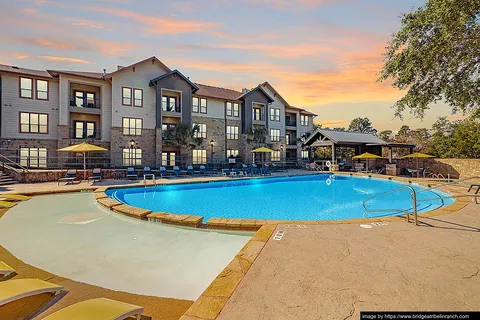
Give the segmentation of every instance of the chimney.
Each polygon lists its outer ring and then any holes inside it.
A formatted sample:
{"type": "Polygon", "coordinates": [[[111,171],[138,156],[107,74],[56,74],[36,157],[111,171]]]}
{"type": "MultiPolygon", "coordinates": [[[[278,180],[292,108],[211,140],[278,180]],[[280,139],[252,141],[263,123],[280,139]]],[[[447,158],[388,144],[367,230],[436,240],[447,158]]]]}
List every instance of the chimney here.
{"type": "Polygon", "coordinates": [[[105,77],[107,73],[107,69],[104,68],[103,71],[103,76],[105,77]]]}
{"type": "Polygon", "coordinates": [[[242,89],[242,94],[246,94],[249,90],[245,88],[242,89]]]}

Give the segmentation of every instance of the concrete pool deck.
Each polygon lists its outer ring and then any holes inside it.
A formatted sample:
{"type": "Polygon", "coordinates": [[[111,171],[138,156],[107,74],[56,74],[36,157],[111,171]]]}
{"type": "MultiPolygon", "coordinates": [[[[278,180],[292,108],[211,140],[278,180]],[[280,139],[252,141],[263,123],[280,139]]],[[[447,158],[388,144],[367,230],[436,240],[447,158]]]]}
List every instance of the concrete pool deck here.
{"type": "MultiPolygon", "coordinates": [[[[357,224],[325,225],[310,225],[303,227],[288,227],[279,224],[276,229],[285,232],[280,241],[270,238],[250,269],[231,296],[216,319],[227,320],[260,319],[264,320],[311,319],[358,319],[360,311],[374,310],[393,311],[427,311],[480,310],[480,205],[470,204],[458,212],[420,219],[420,227],[400,221],[378,225],[370,224],[371,228],[363,228],[357,224]]],[[[196,319],[183,316],[182,320],[196,319]]]]}

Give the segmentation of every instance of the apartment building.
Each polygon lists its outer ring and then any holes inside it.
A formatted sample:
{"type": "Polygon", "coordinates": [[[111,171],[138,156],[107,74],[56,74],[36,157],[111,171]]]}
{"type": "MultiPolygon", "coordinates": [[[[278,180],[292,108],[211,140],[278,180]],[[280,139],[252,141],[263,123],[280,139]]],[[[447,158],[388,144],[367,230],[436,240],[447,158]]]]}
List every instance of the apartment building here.
{"type": "Polygon", "coordinates": [[[13,158],[23,165],[31,168],[62,167],[75,160],[76,155],[60,154],[57,149],[86,140],[109,150],[108,152],[90,155],[94,159],[104,159],[103,165],[116,166],[167,166],[227,161],[228,157],[234,156],[250,164],[254,159],[251,150],[260,146],[267,146],[276,151],[266,160],[295,162],[308,156],[308,152],[302,149],[301,137],[312,131],[314,114],[306,110],[292,106],[267,82],[242,92],[192,82],[178,70],[172,70],[154,56],[125,67],[119,67],[115,72],[83,72],[59,70],[33,70],[12,66],[0,65],[0,149],[3,155],[13,158]],[[197,135],[203,143],[192,147],[180,145],[165,134],[179,123],[197,125],[200,129],[197,135]],[[265,131],[266,141],[256,140],[255,130],[265,131]]]}

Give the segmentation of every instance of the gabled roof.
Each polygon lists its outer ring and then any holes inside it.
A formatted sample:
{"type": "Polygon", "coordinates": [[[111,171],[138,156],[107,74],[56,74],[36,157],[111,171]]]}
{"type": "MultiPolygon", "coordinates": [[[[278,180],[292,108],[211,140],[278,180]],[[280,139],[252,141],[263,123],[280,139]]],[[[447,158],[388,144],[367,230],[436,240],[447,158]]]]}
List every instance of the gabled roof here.
{"type": "MultiPolygon", "coordinates": [[[[286,108],[291,109],[298,110],[301,114],[310,115],[314,117],[318,116],[318,115],[314,113],[304,109],[298,107],[290,106],[286,108]]],[[[288,112],[288,110],[285,111],[288,112]]]]}
{"type": "Polygon", "coordinates": [[[286,107],[291,107],[289,103],[280,95],[268,81],[266,81],[262,83],[261,86],[267,87],[272,91],[274,92],[275,96],[278,96],[279,98],[286,107]]]}
{"type": "Polygon", "coordinates": [[[322,135],[329,139],[328,140],[333,142],[337,144],[343,144],[341,143],[350,144],[356,144],[383,145],[387,145],[387,143],[375,135],[370,133],[366,133],[347,131],[332,130],[328,129],[317,128],[317,129],[313,131],[311,135],[306,139],[305,144],[311,144],[318,139],[318,135],[322,135]]]}
{"type": "Polygon", "coordinates": [[[30,69],[22,68],[14,66],[4,65],[0,64],[0,72],[5,72],[18,74],[32,76],[48,78],[52,78],[52,76],[47,71],[30,69]]]}
{"type": "Polygon", "coordinates": [[[155,83],[160,80],[166,78],[175,74],[178,75],[192,87],[192,92],[195,92],[199,90],[199,87],[191,81],[179,71],[176,69],[174,70],[169,72],[153,79],[151,80],[150,81],[149,85],[150,87],[154,85],[154,83],[155,83]]]}
{"type": "Polygon", "coordinates": [[[222,88],[198,83],[194,83],[199,87],[199,89],[196,93],[196,95],[214,98],[234,101],[238,101],[238,97],[243,94],[241,92],[226,88],[222,88]]]}
{"type": "Polygon", "coordinates": [[[255,91],[259,90],[266,96],[270,103],[274,102],[274,100],[265,90],[261,88],[261,85],[258,85],[258,86],[252,89],[245,93],[240,95],[237,99],[239,100],[244,98],[246,96],[254,92],[255,91]]]}
{"type": "Polygon", "coordinates": [[[103,80],[104,78],[104,74],[100,72],[82,72],[78,71],[60,70],[46,70],[54,77],[56,77],[60,74],[70,75],[74,76],[85,77],[95,79],[103,80]]]}
{"type": "Polygon", "coordinates": [[[157,58],[154,56],[148,58],[128,66],[107,74],[105,77],[106,78],[110,78],[114,75],[123,71],[127,70],[136,66],[143,63],[151,60],[153,63],[157,63],[158,64],[168,72],[172,71],[171,70],[157,58]]]}

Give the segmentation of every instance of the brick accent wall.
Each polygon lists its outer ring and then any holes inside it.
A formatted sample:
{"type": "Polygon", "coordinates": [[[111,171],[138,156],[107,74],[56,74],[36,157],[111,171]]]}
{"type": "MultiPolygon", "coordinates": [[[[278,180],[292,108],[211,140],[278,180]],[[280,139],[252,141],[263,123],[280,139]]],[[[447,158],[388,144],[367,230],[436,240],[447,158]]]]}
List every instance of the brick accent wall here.
{"type": "MultiPolygon", "coordinates": [[[[472,176],[480,176],[480,159],[418,159],[418,165],[421,169],[422,167],[427,168],[427,171],[433,173],[439,173],[446,177],[449,173],[452,178],[464,178],[472,176]]],[[[400,168],[417,168],[417,159],[399,159],[396,165],[400,168]]]]}
{"type": "Polygon", "coordinates": [[[148,166],[155,167],[156,163],[156,144],[155,129],[142,129],[142,136],[132,136],[123,134],[123,129],[118,127],[111,127],[111,150],[112,164],[116,166],[122,166],[122,153],[124,148],[128,148],[129,144],[132,139],[136,142],[138,148],[142,149],[142,166],[148,166]]]}

